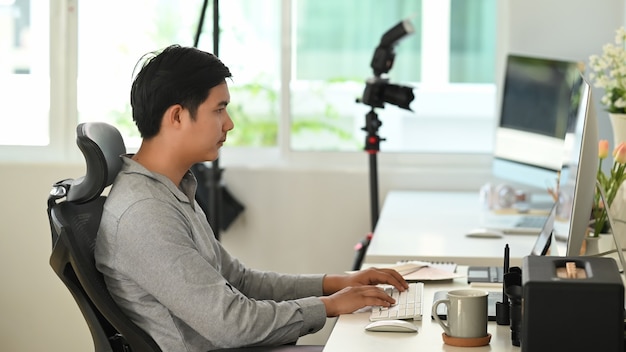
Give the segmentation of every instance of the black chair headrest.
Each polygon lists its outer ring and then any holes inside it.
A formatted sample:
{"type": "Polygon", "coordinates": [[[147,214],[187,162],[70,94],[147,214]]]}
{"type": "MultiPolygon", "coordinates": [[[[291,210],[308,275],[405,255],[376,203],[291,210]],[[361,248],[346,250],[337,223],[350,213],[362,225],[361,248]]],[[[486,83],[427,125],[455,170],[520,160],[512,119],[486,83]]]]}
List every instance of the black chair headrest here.
{"type": "Polygon", "coordinates": [[[76,141],[79,148],[82,152],[86,162],[86,175],[72,181],[68,190],[66,200],[77,203],[84,203],[94,199],[101,195],[102,191],[112,183],[120,170],[122,165],[121,155],[126,153],[125,145],[122,137],[120,133],[114,126],[100,122],[88,122],[77,125],[77,137],[76,141]]]}

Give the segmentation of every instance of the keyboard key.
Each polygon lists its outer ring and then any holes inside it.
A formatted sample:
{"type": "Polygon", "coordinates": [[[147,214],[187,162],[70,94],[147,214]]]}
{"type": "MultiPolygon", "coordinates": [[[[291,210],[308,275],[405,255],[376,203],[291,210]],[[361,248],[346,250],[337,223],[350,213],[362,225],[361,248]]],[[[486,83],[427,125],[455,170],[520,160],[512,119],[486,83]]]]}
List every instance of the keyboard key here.
{"type": "Polygon", "coordinates": [[[525,217],[521,217],[519,221],[516,225],[516,227],[533,228],[537,228],[541,229],[545,223],[547,219],[545,216],[523,216],[525,217]]]}
{"type": "Polygon", "coordinates": [[[413,283],[409,283],[409,289],[402,292],[400,292],[392,286],[382,286],[387,294],[396,299],[396,303],[390,307],[383,307],[377,306],[373,307],[370,316],[370,321],[393,319],[405,319],[422,320],[422,312],[423,290],[424,284],[421,282],[415,282],[413,283]]]}

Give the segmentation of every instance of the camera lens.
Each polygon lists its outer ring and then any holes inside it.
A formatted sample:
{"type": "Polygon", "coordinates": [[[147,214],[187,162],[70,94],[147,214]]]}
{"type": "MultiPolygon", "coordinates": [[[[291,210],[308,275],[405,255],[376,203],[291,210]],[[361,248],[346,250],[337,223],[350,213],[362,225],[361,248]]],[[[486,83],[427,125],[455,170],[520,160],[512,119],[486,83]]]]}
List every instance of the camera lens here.
{"type": "Polygon", "coordinates": [[[385,88],[383,93],[385,102],[392,104],[404,109],[411,111],[409,104],[414,100],[413,88],[409,87],[391,84],[387,84],[385,88]]]}

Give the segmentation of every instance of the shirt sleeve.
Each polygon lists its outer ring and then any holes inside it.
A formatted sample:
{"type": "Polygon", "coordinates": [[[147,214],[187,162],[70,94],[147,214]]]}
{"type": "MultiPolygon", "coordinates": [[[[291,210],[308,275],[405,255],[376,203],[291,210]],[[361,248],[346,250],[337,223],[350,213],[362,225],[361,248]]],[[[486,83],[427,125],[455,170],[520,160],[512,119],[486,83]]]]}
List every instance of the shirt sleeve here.
{"type": "Polygon", "coordinates": [[[324,275],[320,274],[310,274],[306,275],[302,274],[295,275],[278,273],[269,271],[261,271],[248,268],[235,258],[234,258],[217,242],[218,251],[221,253],[222,263],[221,270],[222,274],[228,281],[248,297],[256,299],[269,299],[278,301],[289,300],[314,296],[319,296],[323,295],[323,282],[324,275]]]}
{"type": "Polygon", "coordinates": [[[279,344],[294,341],[300,336],[317,331],[323,327],[326,317],[325,308],[320,299],[308,295],[321,290],[321,278],[313,276],[294,276],[249,270],[229,255],[214,238],[200,234],[179,210],[168,204],[154,199],[148,199],[135,204],[126,211],[119,220],[115,250],[116,266],[127,277],[141,287],[160,304],[204,337],[221,347],[262,344],[279,344]],[[197,246],[205,246],[201,251],[197,246]]]}

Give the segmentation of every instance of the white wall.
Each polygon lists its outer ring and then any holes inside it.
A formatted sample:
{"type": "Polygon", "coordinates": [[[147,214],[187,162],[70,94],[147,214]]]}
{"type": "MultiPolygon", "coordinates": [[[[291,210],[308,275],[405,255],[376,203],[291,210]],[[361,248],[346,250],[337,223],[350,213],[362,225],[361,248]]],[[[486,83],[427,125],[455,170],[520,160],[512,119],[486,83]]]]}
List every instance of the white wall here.
{"type": "MultiPolygon", "coordinates": [[[[231,252],[252,267],[289,272],[340,272],[351,268],[353,257],[352,246],[369,231],[369,194],[366,160],[364,155],[363,167],[353,169],[331,168],[301,168],[297,169],[232,167],[225,171],[224,178],[230,190],[246,206],[246,210],[227,232],[222,233],[222,241],[231,252]]],[[[46,214],[46,198],[52,183],[62,178],[82,176],[84,169],[81,165],[18,164],[0,164],[0,193],[2,197],[0,216],[0,349],[4,351],[92,351],[91,338],[82,317],[69,293],[48,265],[51,243],[46,214]]],[[[509,0],[502,14],[500,47],[531,54],[579,59],[600,51],[602,44],[613,39],[613,32],[623,22],[624,0],[509,0]]],[[[388,189],[477,189],[488,177],[488,169],[455,170],[452,164],[451,168],[440,170],[413,168],[396,169],[380,167],[380,182],[381,202],[388,189]]]]}
{"type": "MultiPolygon", "coordinates": [[[[514,0],[509,2],[509,9],[505,10],[502,20],[508,24],[508,31],[504,32],[499,41],[504,53],[508,52],[567,60],[588,62],[589,55],[600,54],[604,43],[613,42],[616,29],[624,24],[624,18],[625,8],[623,0],[604,0],[600,1],[584,0],[514,0]]],[[[604,138],[613,139],[608,115],[598,101],[604,92],[596,88],[593,93],[598,115],[600,135],[604,138]]]]}

